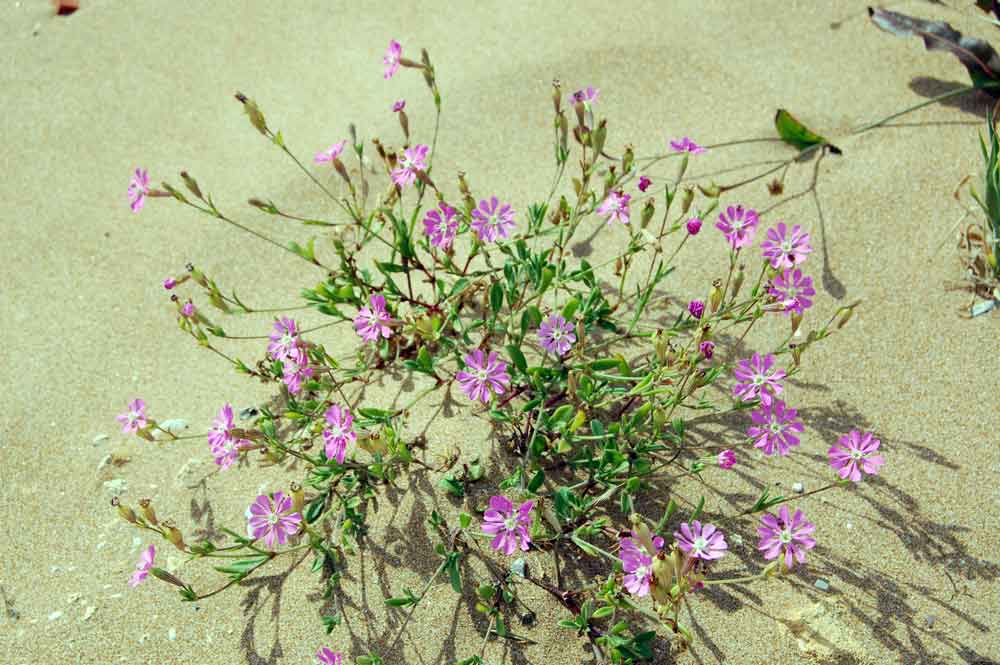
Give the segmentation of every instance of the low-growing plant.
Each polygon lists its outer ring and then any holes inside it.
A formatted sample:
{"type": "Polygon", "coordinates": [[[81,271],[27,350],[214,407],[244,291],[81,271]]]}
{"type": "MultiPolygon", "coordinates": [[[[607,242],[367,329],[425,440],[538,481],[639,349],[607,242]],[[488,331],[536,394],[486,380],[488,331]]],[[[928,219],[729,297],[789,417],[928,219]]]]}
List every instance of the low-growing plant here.
{"type": "MultiPolygon", "coordinates": [[[[252,307],[194,266],[163,283],[170,293],[190,287],[189,298],[172,297],[181,330],[248,376],[276,386],[270,404],[238,414],[225,402],[207,434],[208,448],[221,471],[256,452],[267,465],[296,461],[299,477],[286,490],[249,497],[245,523],[224,530],[230,542],[190,541],[177,524],[159,519],[147,499],[134,508],[113,500],[125,520],[168,541],[191,560],[213,560],[221,582],[205,591],[156,565],[154,544],[146,549],[129,584],[136,586],[150,574],[176,587],[183,601],[204,600],[256,574],[278,557],[308,549],[326,599],[331,598],[352,555],[367,544],[367,520],[381,489],[408,474],[425,474],[466,509],[429,516],[440,563],[422,590],[402,589],[384,602],[407,613],[394,640],[352,657],[360,664],[382,663],[434,583],[447,580],[458,594],[471,593],[487,622],[481,650],[460,662],[482,664],[490,638],[523,641],[537,617],[519,598],[524,584],[537,586],[566,609],[557,624],[588,642],[599,662],[630,663],[651,660],[657,635],[685,648],[693,639],[683,611],[710,587],[781,578],[805,561],[816,528],[790,498],[765,492],[733,514],[709,514],[702,499],[687,503],[671,490],[682,478],[724,484],[730,468],[751,456],[786,457],[798,446],[805,426],[787,400],[786,381],[801,371],[807,350],[843,329],[857,303],[838,308],[823,324],[798,335],[816,294],[804,265],[813,248],[804,227],[777,222],[754,247],[761,215],[746,206],[719,201],[736,187],[682,185],[689,161],[707,150],[687,137],[670,142],[669,153],[638,159],[629,145],[619,157],[610,155],[607,120],[596,118],[599,91],[589,87],[567,96],[553,83],[553,181],[536,202],[518,211],[502,192],[479,194],[462,172],[453,191],[434,164],[442,102],[437,73],[425,50],[415,62],[393,41],[384,59],[386,80],[403,68],[422,74],[437,110],[429,143],[412,138],[403,100],[393,105],[404,139],[400,148],[358,140],[357,131],[315,156],[318,174],[303,165],[252,99],[236,94],[254,129],[292,160],[337,207],[335,220],[309,218],[269,200],[251,199],[249,205],[269,215],[302,222],[325,233],[320,242],[284,244],[234,219],[189,173],[181,172],[182,188],[167,183],[151,188],[146,170],[137,169],[129,190],[132,211],[140,211],[149,197],[167,197],[290,252],[323,276],[300,293],[305,306],[330,319],[308,330],[285,314],[277,318],[258,362],[243,362],[225,346],[235,342],[205,309],[205,303],[224,315],[271,313],[252,307]],[[421,450],[429,445],[414,425],[421,404],[456,393],[462,417],[488,420],[500,469],[455,453],[430,463],[421,450]],[[678,304],[663,293],[683,262],[704,262],[698,243],[727,243],[729,256],[702,297],[678,304]],[[756,519],[762,567],[724,576],[715,571],[732,543],[732,524],[756,519]],[[558,571],[570,552],[596,560],[603,577],[570,589],[558,571]],[[617,257],[594,264],[574,254],[570,245],[585,232],[622,245],[617,257]],[[330,326],[352,327],[357,353],[335,357],[316,333],[330,326]],[[392,408],[363,396],[367,385],[412,385],[407,402],[392,408]],[[772,339],[765,350],[738,357],[750,330],[774,318],[789,325],[764,324],[772,339]],[[556,580],[537,574],[529,563],[544,555],[555,557],[556,580]],[[738,430],[707,437],[703,425],[741,421],[738,430]],[[374,196],[367,150],[388,185],[374,196]],[[666,159],[678,163],[673,178],[653,170],[666,159]],[[465,580],[473,558],[488,575],[465,580]],[[335,171],[343,194],[321,173],[335,171]],[[562,185],[572,167],[571,191],[562,185]]],[[[796,502],[876,473],[884,462],[872,432],[850,431],[828,450],[831,482],[793,498],[796,502]]],[[[187,441],[150,416],[137,398],[119,418],[124,430],[150,441],[187,441]]],[[[776,121],[783,138],[806,152],[833,148],[784,111],[776,121]]],[[[343,662],[344,654],[323,646],[315,657],[326,665],[343,662]]],[[[320,616],[331,635],[342,618],[320,616]]]]}

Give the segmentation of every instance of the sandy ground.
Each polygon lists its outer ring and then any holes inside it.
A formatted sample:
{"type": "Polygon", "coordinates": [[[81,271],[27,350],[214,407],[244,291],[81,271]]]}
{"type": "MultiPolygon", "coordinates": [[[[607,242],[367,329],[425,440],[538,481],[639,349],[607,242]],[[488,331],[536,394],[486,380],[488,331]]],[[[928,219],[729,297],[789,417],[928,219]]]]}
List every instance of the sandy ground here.
{"type": "MultiPolygon", "coordinates": [[[[124,192],[132,168],[142,164],[156,181],[188,168],[223,208],[280,237],[306,239],[302,228],[279,229],[243,203],[248,196],[272,198],[308,213],[329,214],[321,195],[250,128],[232,94],[239,89],[254,97],[302,158],[344,136],[351,120],[363,135],[399,141],[390,103],[406,97],[414,131],[429,135],[432,105],[417,74],[382,80],[380,58],[388,39],[431,50],[445,97],[440,172],[465,169],[477,189],[503,192],[520,210],[544,195],[550,181],[550,79],[601,88],[600,112],[611,120],[611,147],[633,142],[639,154],[661,152],[668,138],[686,134],[706,143],[773,135],[773,111],[784,106],[834,139],[845,155],[823,160],[818,188],[828,261],[815,254],[809,268],[824,288],[806,328],[858,297],[865,302],[846,331],[810,353],[803,379],[789,388],[809,427],[801,452],[781,464],[751,463],[706,504],[709,511],[730,509],[768,481],[816,487],[825,479],[825,450],[838,435],[856,426],[879,432],[889,461],[881,477],[849,493],[828,493],[803,502],[821,541],[806,568],[787,581],[704,594],[693,607],[697,644],[679,663],[987,663],[1000,660],[997,528],[1000,511],[996,369],[997,315],[966,321],[956,314],[966,298],[943,287],[960,275],[949,230],[960,211],[949,197],[959,179],[978,168],[976,139],[985,105],[971,101],[935,106],[855,138],[850,129],[965,82],[965,71],[946,54],[925,54],[919,41],[893,39],[868,24],[862,2],[711,2],[605,3],[437,3],[197,2],[148,4],[93,0],[69,18],[52,18],[48,3],[7,0],[0,9],[3,150],[0,316],[6,329],[0,371],[6,404],[0,422],[0,584],[11,609],[0,624],[0,663],[306,663],[321,644],[357,655],[386,646],[400,625],[400,614],[386,615],[381,598],[406,586],[419,590],[436,564],[423,523],[433,506],[452,516],[463,507],[434,490],[437,479],[416,473],[380,502],[371,548],[352,560],[335,604],[346,620],[327,638],[320,624],[314,574],[285,562],[259,580],[195,605],[183,604],[160,584],[125,587],[143,541],[109,509],[105,480],[123,479],[129,502],[147,495],[188,534],[241,525],[243,509],[258,490],[283,488],[291,473],[245,468],[214,475],[204,440],[153,445],[120,436],[112,418],[135,394],[145,397],[154,418],[183,418],[202,432],[223,400],[249,406],[268,395],[180,335],[160,282],[190,261],[260,306],[284,305],[297,288],[320,279],[287,255],[165,201],[153,201],[139,217],[129,213],[124,192]],[[97,468],[110,452],[131,458],[124,466],[97,468]]],[[[405,663],[446,664],[478,653],[484,624],[446,585],[436,586],[405,632],[405,663]]],[[[551,625],[564,611],[531,591],[525,594],[546,624],[526,633],[540,644],[512,650],[502,641],[487,646],[488,662],[575,664],[590,659],[585,642],[551,625]]],[[[429,432],[431,447],[463,446],[463,457],[493,457],[481,423],[459,410],[429,432]]],[[[790,154],[787,146],[760,144],[726,150],[691,164],[693,174],[790,154]]],[[[902,9],[949,20],[1000,42],[1000,32],[963,10],[910,1],[902,9]]],[[[821,220],[813,197],[803,195],[767,216],[805,224],[819,241],[821,220]]],[[[669,285],[679,298],[705,292],[714,272],[697,259],[669,285]]],[[[759,182],[723,200],[764,208],[773,202],[759,182]]],[[[751,525],[730,559],[732,571],[753,556],[751,525]]],[[[789,175],[788,194],[807,186],[812,166],[800,164],[789,175]]],[[[225,322],[233,333],[261,334],[266,320],[225,322]]],[[[204,589],[215,576],[203,565],[182,571],[204,589]]],[[[314,340],[346,349],[336,328],[314,340]]],[[[594,255],[617,251],[625,237],[621,232],[594,255]]],[[[394,397],[389,385],[370,397],[383,406],[394,397]]],[[[232,352],[256,358],[263,350],[245,343],[232,352]]],[[[698,487],[680,487],[680,496],[694,500],[698,487]]],[[[404,663],[398,646],[385,662],[404,663]]]]}

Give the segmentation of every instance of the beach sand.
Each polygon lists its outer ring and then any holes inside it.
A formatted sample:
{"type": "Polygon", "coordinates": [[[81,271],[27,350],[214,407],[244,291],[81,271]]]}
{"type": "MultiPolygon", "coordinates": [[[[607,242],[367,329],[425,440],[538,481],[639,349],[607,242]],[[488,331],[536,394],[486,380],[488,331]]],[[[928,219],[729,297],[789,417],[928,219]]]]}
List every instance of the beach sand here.
{"type": "MultiPolygon", "coordinates": [[[[249,126],[233,92],[254,97],[302,160],[345,136],[348,123],[395,146],[402,140],[390,104],[404,97],[414,133],[428,137],[434,110],[420,75],[410,71],[383,81],[380,58],[390,37],[402,42],[406,56],[428,47],[445,97],[437,170],[454,190],[454,171],[464,169],[477,193],[497,192],[521,210],[545,196],[552,178],[550,81],[558,76],[567,91],[596,85],[614,152],[630,141],[641,156],[665,151],[667,139],[687,135],[704,144],[774,135],[774,109],[785,107],[844,149],[820,163],[817,197],[801,196],[764,217],[806,225],[817,249],[806,266],[822,288],[803,328],[819,327],[840,305],[863,300],[848,328],[806,353],[804,371],[787,390],[808,426],[801,449],[787,459],[765,461],[747,452],[719,494],[693,482],[671,488],[686,502],[706,491],[708,516],[744,508],[767,482],[814,488],[827,481],[826,448],[850,428],[875,430],[888,460],[880,476],[855,488],[797,501],[818,526],[808,565],[782,581],[704,592],[691,601],[695,645],[681,663],[988,663],[1000,660],[997,526],[1000,515],[1000,417],[997,410],[997,313],[968,321],[957,314],[969,298],[944,287],[961,276],[951,228],[962,211],[950,197],[960,179],[980,168],[977,139],[987,104],[975,99],[931,106],[878,130],[850,137],[851,129],[966,82],[965,70],[951,57],[875,30],[861,2],[720,2],[459,3],[197,2],[150,4],[89,0],[73,16],[54,18],[49,3],[25,0],[0,6],[3,151],[0,316],[6,327],[0,365],[5,404],[0,422],[0,582],[9,605],[0,626],[0,663],[306,664],[321,645],[356,656],[380,650],[387,664],[449,664],[479,653],[485,627],[470,592],[459,598],[446,583],[435,585],[390,652],[404,614],[385,610],[383,597],[421,589],[438,563],[426,519],[435,508],[450,518],[486,500],[483,487],[463,505],[436,488],[438,475],[415,470],[380,498],[367,547],[349,559],[342,588],[325,607],[309,562],[276,561],[265,575],[197,604],[184,603],[158,580],[127,588],[140,548],[154,541],[164,560],[180,554],[123,523],[109,505],[108,481],[123,480],[128,504],[147,496],[187,534],[242,527],[245,507],[258,492],[282,489],[301,473],[247,466],[216,474],[204,439],[152,444],[121,435],[113,417],[135,396],[143,396],[156,419],[181,418],[203,432],[223,401],[241,408],[268,399],[267,387],[245,379],[180,333],[161,281],[191,262],[254,306],[281,306],[323,275],[277,249],[166,200],[151,200],[139,216],[129,212],[124,191],[135,166],[148,168],[154,183],[188,169],[223,209],[280,238],[306,240],[311,228],[281,225],[245,205],[247,197],[269,198],[303,214],[333,215],[323,195],[249,126]],[[344,621],[327,637],[317,616],[334,608],[344,621]],[[111,454],[129,458],[121,466],[105,462],[111,454]]],[[[514,628],[538,644],[491,641],[485,650],[488,663],[590,663],[586,641],[554,624],[569,614],[531,587],[523,593],[541,625],[514,628]]],[[[428,458],[459,445],[463,461],[481,454],[496,481],[503,465],[483,421],[459,406],[428,431],[428,458]]],[[[724,257],[715,230],[708,224],[665,287],[679,302],[706,292],[724,257]]],[[[794,154],[789,146],[763,142],[693,157],[689,175],[794,154]]],[[[941,19],[1000,43],[1000,32],[966,9],[910,1],[901,10],[941,19]]],[[[759,566],[751,521],[719,573],[759,566]]],[[[761,209],[774,203],[761,180],[722,198],[761,209]]],[[[626,232],[613,226],[592,249],[594,262],[621,250],[626,232]]],[[[267,317],[221,320],[230,334],[266,334],[267,317]]],[[[215,587],[218,574],[193,563],[177,571],[201,590],[215,587]]],[[[355,340],[336,326],[310,338],[346,354],[355,340]]],[[[808,187],[813,162],[792,167],[785,194],[808,187]]],[[[233,342],[227,349],[248,360],[262,356],[261,342],[233,342]]],[[[368,405],[387,406],[397,397],[393,385],[370,390],[368,405]]],[[[531,553],[528,565],[552,576],[550,557],[531,553]]],[[[763,347],[747,346],[719,351],[727,359],[763,347]]],[[[571,580],[609,570],[569,568],[571,580]]],[[[300,317],[306,327],[324,320],[314,311],[300,317]]],[[[652,173],[660,180],[673,174],[672,164],[652,173]]],[[[717,176],[723,184],[753,172],[717,176]]]]}

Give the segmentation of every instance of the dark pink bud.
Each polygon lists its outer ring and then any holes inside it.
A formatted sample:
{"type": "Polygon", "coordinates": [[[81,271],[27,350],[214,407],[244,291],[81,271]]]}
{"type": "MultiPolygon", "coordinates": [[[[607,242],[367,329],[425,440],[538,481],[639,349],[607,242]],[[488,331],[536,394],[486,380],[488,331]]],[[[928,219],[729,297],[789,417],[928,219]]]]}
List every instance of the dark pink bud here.
{"type": "Polygon", "coordinates": [[[697,300],[693,300],[689,302],[688,308],[689,312],[693,318],[697,319],[701,319],[704,312],[705,306],[703,301],[697,300]]]}
{"type": "Polygon", "coordinates": [[[639,180],[638,187],[640,191],[645,192],[652,183],[651,179],[646,176],[641,176],[639,180]]]}
{"type": "Polygon", "coordinates": [[[698,234],[702,225],[702,220],[696,217],[688,220],[686,225],[688,233],[693,236],[698,234]]]}
{"type": "Polygon", "coordinates": [[[710,360],[713,356],[715,345],[712,341],[706,341],[699,344],[699,349],[702,354],[706,360],[710,360]]]}
{"type": "Polygon", "coordinates": [[[164,280],[163,285],[164,289],[169,290],[173,289],[177,284],[176,280],[173,278],[168,278],[164,280]]]}

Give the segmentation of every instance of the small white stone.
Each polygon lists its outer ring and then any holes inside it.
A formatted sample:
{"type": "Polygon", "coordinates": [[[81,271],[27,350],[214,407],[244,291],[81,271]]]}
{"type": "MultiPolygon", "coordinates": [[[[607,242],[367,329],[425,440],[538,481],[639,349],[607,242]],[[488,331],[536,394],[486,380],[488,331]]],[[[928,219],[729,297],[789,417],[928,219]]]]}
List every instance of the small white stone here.
{"type": "Polygon", "coordinates": [[[60,566],[56,565],[52,565],[51,567],[50,565],[50,573],[54,574],[59,572],[62,570],[60,566]]]}
{"type": "Polygon", "coordinates": [[[57,620],[62,617],[63,613],[62,611],[55,611],[51,613],[48,616],[49,621],[53,621],[57,620]]]}
{"type": "MultiPolygon", "coordinates": [[[[100,551],[102,549],[106,546],[106,543],[102,541],[102,542],[97,543],[96,547],[96,551],[100,551]]],[[[111,586],[109,585],[105,585],[105,588],[109,588],[111,586]]]]}
{"type": "Polygon", "coordinates": [[[162,429],[172,433],[176,434],[185,430],[188,428],[188,424],[186,420],[182,419],[169,419],[159,423],[159,424],[162,429]]]}
{"type": "Polygon", "coordinates": [[[170,628],[168,632],[168,639],[171,641],[175,641],[177,636],[176,629],[174,628],[170,628]]]}
{"type": "Polygon", "coordinates": [[[99,473],[106,467],[110,465],[112,461],[112,454],[108,453],[102,458],[97,466],[96,471],[99,473]]]}
{"type": "Polygon", "coordinates": [[[822,591],[827,591],[829,588],[829,582],[823,579],[817,579],[814,584],[816,588],[822,591]]]}
{"type": "Polygon", "coordinates": [[[106,434],[97,434],[93,439],[93,444],[97,445],[109,440],[111,438],[106,434]]]}
{"type": "Polygon", "coordinates": [[[847,529],[851,529],[853,528],[853,524],[852,522],[848,522],[845,524],[845,528],[847,529]]]}
{"type": "Polygon", "coordinates": [[[138,639],[139,644],[144,644],[145,642],[148,638],[148,633],[144,633],[144,634],[140,636],[139,641],[138,639]]]}
{"type": "Polygon", "coordinates": [[[142,545],[142,541],[141,537],[137,536],[133,536],[131,550],[130,548],[130,553],[136,552],[138,548],[142,545]]]}
{"type": "Polygon", "coordinates": [[[925,623],[928,628],[933,628],[936,621],[936,615],[929,615],[925,617],[925,623]]]}
{"type": "Polygon", "coordinates": [[[799,482],[795,482],[792,486],[793,491],[800,494],[804,492],[804,487],[803,483],[799,482]]]}
{"type": "Polygon", "coordinates": [[[85,611],[82,617],[81,616],[81,621],[87,621],[93,616],[96,611],[96,606],[87,606],[85,611]]]}

